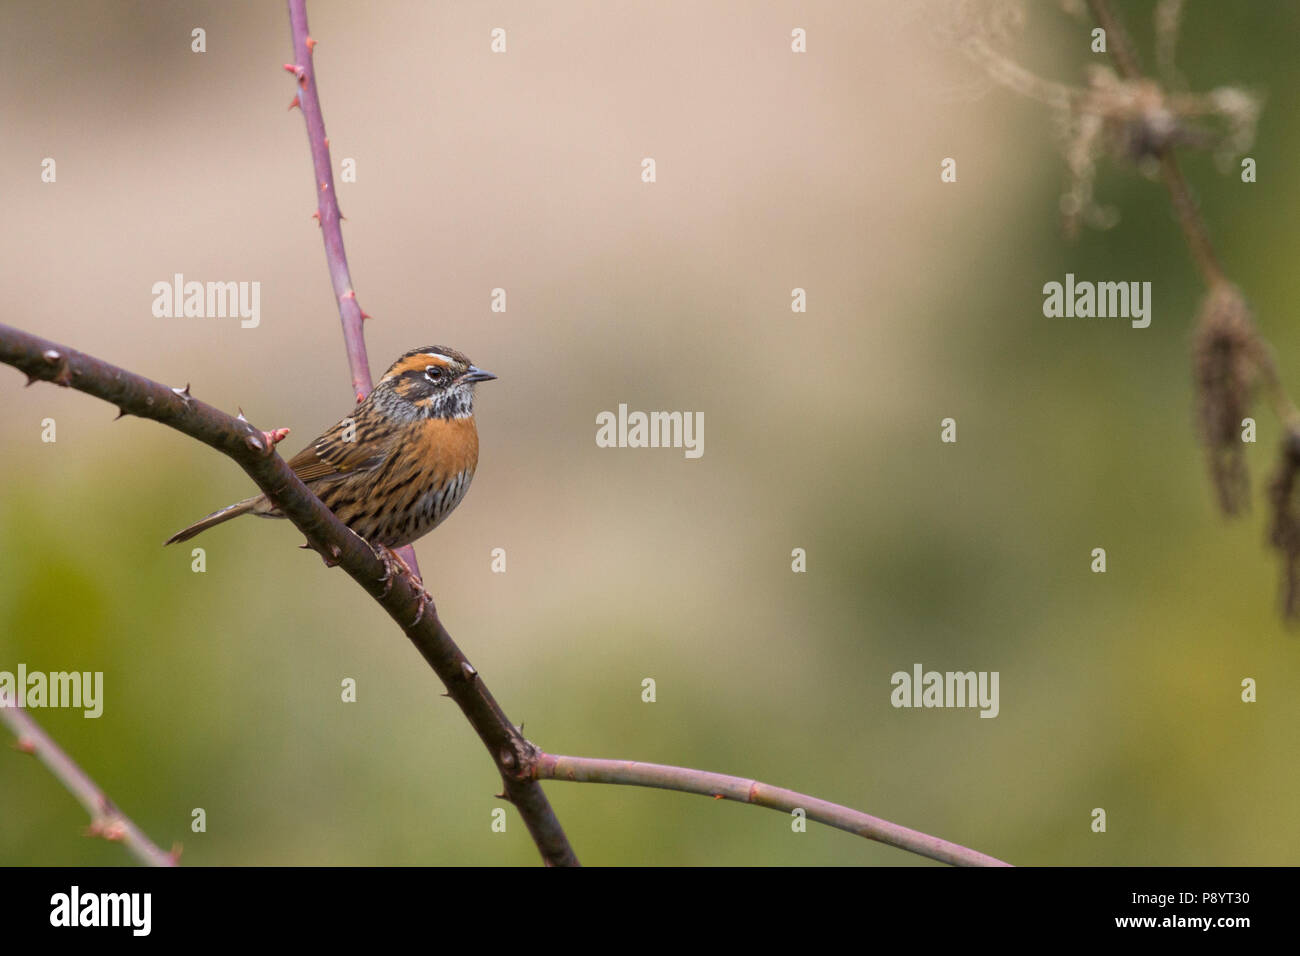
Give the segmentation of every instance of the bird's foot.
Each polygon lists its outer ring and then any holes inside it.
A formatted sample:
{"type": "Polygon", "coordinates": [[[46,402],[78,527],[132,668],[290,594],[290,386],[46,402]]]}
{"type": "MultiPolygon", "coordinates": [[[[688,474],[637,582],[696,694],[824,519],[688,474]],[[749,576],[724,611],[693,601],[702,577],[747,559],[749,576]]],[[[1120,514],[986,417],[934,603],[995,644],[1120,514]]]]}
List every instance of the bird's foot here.
{"type": "Polygon", "coordinates": [[[407,563],[397,551],[384,545],[377,545],[372,548],[385,566],[385,573],[381,581],[385,586],[380,596],[385,598],[391,589],[393,579],[399,573],[405,576],[416,591],[418,604],[416,616],[409,626],[413,627],[421,621],[431,598],[424,587],[421,578],[407,563]]]}

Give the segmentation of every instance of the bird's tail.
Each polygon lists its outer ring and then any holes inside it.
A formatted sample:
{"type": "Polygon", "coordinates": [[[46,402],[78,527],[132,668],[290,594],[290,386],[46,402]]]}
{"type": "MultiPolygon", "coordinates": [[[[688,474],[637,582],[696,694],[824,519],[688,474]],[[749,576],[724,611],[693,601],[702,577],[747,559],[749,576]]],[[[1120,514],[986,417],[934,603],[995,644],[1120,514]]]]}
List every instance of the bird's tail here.
{"type": "Polygon", "coordinates": [[[188,540],[209,528],[251,511],[264,500],[263,496],[259,495],[248,498],[219,510],[205,517],[199,521],[174,535],[166,541],[165,545],[188,540]]]}

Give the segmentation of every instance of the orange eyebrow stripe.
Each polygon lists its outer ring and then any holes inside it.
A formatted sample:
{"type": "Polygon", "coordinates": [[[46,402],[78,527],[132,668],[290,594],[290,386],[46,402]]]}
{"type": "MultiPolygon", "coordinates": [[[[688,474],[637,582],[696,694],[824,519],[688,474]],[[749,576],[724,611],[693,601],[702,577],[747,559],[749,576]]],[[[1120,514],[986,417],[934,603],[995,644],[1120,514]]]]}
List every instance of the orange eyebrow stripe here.
{"type": "Polygon", "coordinates": [[[411,356],[397,364],[392,370],[393,374],[400,374],[410,371],[423,371],[427,366],[434,365],[447,366],[451,364],[446,357],[432,353],[423,353],[411,356]]]}

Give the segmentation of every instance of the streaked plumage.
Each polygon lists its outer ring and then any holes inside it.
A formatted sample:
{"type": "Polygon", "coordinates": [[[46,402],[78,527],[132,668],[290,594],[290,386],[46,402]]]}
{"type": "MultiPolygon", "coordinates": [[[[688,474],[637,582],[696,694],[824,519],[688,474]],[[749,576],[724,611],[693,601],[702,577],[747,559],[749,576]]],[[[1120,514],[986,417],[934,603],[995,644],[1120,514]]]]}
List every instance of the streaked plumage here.
{"type": "MultiPolygon", "coordinates": [[[[473,366],[465,356],[454,350],[436,346],[411,350],[399,358],[349,417],[340,421],[287,462],[292,470],[346,525],[373,545],[397,548],[413,542],[441,523],[465,496],[478,464],[478,438],[473,412],[474,384],[496,377],[473,366]]],[[[187,540],[208,528],[246,513],[267,517],[283,517],[265,497],[260,494],[217,511],[168,539],[167,544],[187,540]]]]}

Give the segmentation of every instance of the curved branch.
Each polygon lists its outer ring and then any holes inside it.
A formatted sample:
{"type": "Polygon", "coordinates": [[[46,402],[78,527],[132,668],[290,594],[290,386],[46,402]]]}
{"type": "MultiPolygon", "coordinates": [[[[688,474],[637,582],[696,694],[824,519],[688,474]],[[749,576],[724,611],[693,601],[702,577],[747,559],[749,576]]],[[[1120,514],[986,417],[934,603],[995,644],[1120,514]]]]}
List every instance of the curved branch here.
{"type": "Polygon", "coordinates": [[[819,798],[745,778],[686,768],[631,761],[565,756],[541,753],[532,767],[535,779],[630,785],[671,790],[730,800],[787,812],[802,809],[808,818],[857,835],[953,865],[999,867],[1011,865],[988,855],[819,798]]]}
{"type": "Polygon", "coordinates": [[[277,434],[262,431],[191,396],[188,387],[173,389],[85,354],[0,323],[0,361],[26,372],[31,382],[48,381],[93,395],[117,406],[121,412],[157,421],[200,441],[234,460],[307,539],[307,544],[324,557],[328,565],[340,565],[395,620],[444,683],[449,696],[458,704],[491,754],[504,781],[504,797],[516,805],[545,862],[552,865],[576,865],[577,859],[539,784],[531,776],[530,765],[537,751],[509,720],[439,620],[430,595],[408,575],[391,576],[385,562],[341,521],[302,483],[273,448],[277,434]]]}
{"type": "Polygon", "coordinates": [[[169,853],[158,847],[126,814],[122,812],[86,772],[20,707],[0,704],[0,722],[6,723],[17,739],[16,749],[34,755],[49,771],[81,804],[92,818],[87,834],[120,843],[143,864],[158,867],[172,867],[178,863],[179,850],[169,853]]]}
{"type": "Polygon", "coordinates": [[[0,323],[0,361],[27,373],[29,382],[47,381],[94,395],[117,406],[121,412],[157,421],[211,446],[237,462],[330,566],[339,565],[394,618],[441,679],[488,749],[504,782],[504,797],[516,805],[544,859],[549,865],[577,865],[578,861],[539,783],[544,779],[635,784],[704,794],[785,810],[803,808],[812,819],[947,863],[994,866],[1007,864],[980,853],[820,799],[746,779],[654,764],[547,755],[527,741],[507,717],[439,620],[430,595],[409,575],[392,576],[385,562],[343,523],[303,484],[274,450],[280,433],[266,433],[190,396],[188,387],[173,389],[90,356],[0,323]]]}

